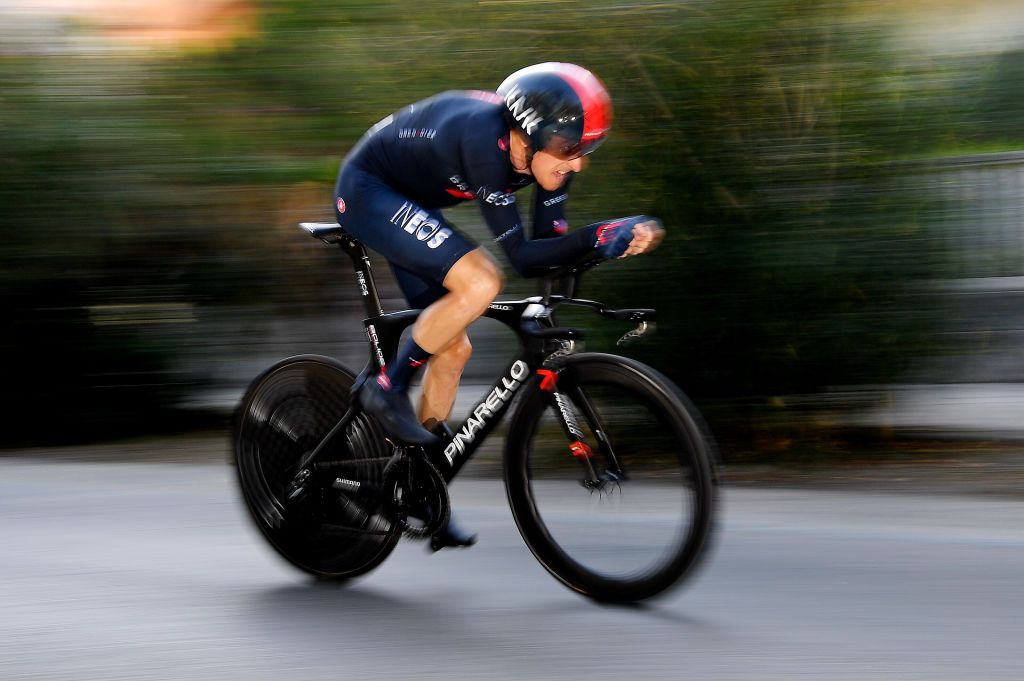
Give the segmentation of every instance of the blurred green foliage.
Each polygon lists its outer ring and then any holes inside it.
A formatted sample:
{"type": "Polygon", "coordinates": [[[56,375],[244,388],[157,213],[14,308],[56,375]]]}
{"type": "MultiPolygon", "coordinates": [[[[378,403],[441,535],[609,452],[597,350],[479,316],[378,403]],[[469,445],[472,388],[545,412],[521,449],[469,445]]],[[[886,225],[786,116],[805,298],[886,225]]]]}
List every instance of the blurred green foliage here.
{"type": "MultiPolygon", "coordinates": [[[[661,333],[643,354],[712,411],[718,433],[749,437],[774,419],[780,395],[814,392],[830,385],[884,382],[929,347],[930,304],[917,285],[946,275],[946,255],[933,233],[936,197],[912,189],[904,160],[967,144],[1016,138],[1020,88],[985,91],[984,77],[1021,80],[1020,53],[980,65],[902,54],[890,43],[884,21],[868,19],[860,2],[797,0],[720,0],[716,2],[454,2],[263,0],[259,31],[225,48],[176,53],[0,51],[0,201],[4,231],[0,293],[6,310],[5,357],[27,358],[48,368],[4,367],[9,440],[40,437],[49,405],[64,412],[68,434],[103,432],[104,414],[146,413],[132,422],[148,428],[187,386],[166,375],[175,349],[141,326],[97,327],[81,310],[164,303],[277,305],[282,311],[317,307],[336,294],[322,283],[329,265],[302,245],[292,225],[301,219],[330,218],[330,189],[339,161],[369,125],[403,105],[448,88],[493,88],[508,72],[530,63],[557,59],[582,63],[603,77],[615,99],[614,135],[575,184],[569,215],[575,225],[642,211],[663,217],[670,235],[657,255],[603,267],[591,276],[586,293],[625,305],[658,307],[661,333]],[[123,396],[84,412],[80,405],[114,382],[123,396]]],[[[487,233],[460,218],[474,237],[487,233]]]]}

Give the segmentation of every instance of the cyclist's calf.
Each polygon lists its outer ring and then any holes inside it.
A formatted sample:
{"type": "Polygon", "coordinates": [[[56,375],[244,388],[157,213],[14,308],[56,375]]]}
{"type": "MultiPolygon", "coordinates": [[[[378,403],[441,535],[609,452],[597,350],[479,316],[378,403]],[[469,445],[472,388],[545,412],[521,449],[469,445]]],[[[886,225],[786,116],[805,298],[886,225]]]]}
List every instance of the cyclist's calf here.
{"type": "Polygon", "coordinates": [[[467,334],[463,332],[447,345],[443,350],[432,357],[426,368],[420,405],[418,410],[420,422],[426,424],[432,419],[437,422],[443,422],[449,418],[464,368],[472,355],[472,345],[467,334]]]}

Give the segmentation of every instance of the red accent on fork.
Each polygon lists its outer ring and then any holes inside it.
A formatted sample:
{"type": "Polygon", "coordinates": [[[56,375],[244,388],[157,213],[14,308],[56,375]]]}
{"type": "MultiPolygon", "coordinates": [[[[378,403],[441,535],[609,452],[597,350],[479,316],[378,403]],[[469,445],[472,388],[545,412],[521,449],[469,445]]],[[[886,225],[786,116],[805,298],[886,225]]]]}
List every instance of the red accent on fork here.
{"type": "Polygon", "coordinates": [[[557,382],[557,372],[546,369],[538,369],[537,373],[543,377],[539,386],[541,390],[548,392],[553,392],[557,382]]]}
{"type": "Polygon", "coordinates": [[[581,441],[577,441],[570,443],[569,448],[573,456],[577,458],[583,458],[588,459],[592,458],[592,450],[587,444],[581,441]]]}

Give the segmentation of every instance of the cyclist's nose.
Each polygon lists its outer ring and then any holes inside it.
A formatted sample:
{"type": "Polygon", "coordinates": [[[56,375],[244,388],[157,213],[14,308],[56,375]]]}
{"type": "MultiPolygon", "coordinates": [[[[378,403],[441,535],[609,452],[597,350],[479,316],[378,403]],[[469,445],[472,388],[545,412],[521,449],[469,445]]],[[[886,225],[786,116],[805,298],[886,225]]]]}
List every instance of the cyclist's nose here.
{"type": "Polygon", "coordinates": [[[573,172],[577,173],[581,171],[585,165],[584,157],[580,156],[568,162],[570,167],[573,172]]]}

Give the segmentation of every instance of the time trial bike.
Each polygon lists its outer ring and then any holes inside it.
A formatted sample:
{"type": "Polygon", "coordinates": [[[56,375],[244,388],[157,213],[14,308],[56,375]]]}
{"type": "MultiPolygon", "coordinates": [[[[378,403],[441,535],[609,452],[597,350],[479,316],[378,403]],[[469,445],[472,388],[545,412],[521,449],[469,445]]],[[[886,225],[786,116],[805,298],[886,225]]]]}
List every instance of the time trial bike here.
{"type": "Polygon", "coordinates": [[[459,426],[436,447],[411,447],[391,436],[355,399],[365,380],[376,376],[395,354],[403,331],[417,319],[420,309],[384,313],[365,247],[336,224],[302,223],[307,233],[344,251],[352,260],[356,284],[365,306],[369,361],[358,375],[330,356],[300,355],[280,361],[257,377],[243,396],[233,426],[234,452],[241,492],[257,528],[279,554],[300,569],[321,579],[346,580],[373,570],[391,553],[401,536],[426,539],[445,527],[449,513],[448,485],[508,414],[502,470],[508,501],[522,538],[541,565],[564,585],[592,599],[605,602],[635,602],[661,594],[689,574],[709,542],[716,502],[715,446],[697,409],[667,377],[636,360],[612,354],[578,351],[583,331],[557,325],[556,308],[569,305],[588,309],[605,318],[636,324],[619,342],[639,338],[653,330],[656,312],[651,309],[611,309],[601,303],[575,297],[582,275],[601,260],[592,258],[545,274],[543,295],[492,303],[484,315],[509,327],[519,339],[519,350],[459,426]]]}

